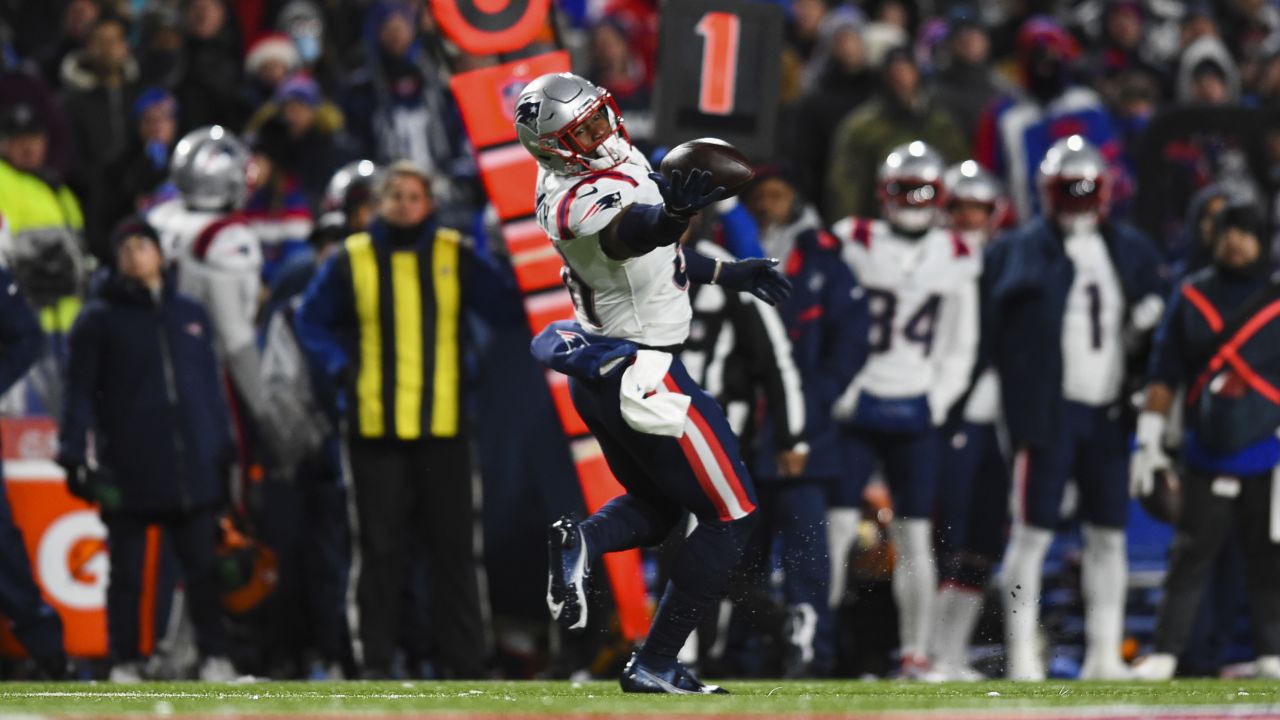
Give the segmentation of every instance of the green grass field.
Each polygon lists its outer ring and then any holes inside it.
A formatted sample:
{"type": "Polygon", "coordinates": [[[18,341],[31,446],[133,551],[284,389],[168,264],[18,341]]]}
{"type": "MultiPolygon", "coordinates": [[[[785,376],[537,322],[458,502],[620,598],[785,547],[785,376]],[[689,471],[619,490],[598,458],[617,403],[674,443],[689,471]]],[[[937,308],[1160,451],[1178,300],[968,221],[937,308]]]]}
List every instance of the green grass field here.
{"type": "Polygon", "coordinates": [[[807,715],[868,717],[887,710],[905,718],[918,715],[909,711],[927,711],[930,718],[947,718],[950,710],[963,717],[1096,718],[1161,717],[1280,717],[1280,683],[1253,681],[1184,681],[1154,684],[1057,682],[1014,684],[1002,681],[935,685],[857,681],[795,682],[727,682],[732,695],[711,697],[623,696],[614,682],[495,682],[263,683],[216,685],[189,682],[130,685],[84,683],[0,684],[0,718],[142,716],[207,716],[211,717],[423,715],[441,713],[494,717],[530,716],[563,717],[651,715],[682,716],[709,714],[800,718],[807,715]]]}

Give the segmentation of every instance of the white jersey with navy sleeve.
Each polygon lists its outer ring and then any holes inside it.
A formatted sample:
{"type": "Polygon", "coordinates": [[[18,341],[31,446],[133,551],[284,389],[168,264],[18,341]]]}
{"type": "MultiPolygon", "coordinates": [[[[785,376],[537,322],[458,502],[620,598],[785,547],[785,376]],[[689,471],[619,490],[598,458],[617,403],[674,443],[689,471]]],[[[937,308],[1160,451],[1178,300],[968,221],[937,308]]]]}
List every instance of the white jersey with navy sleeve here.
{"type": "Polygon", "coordinates": [[[647,176],[652,169],[636,150],[628,161],[609,170],[580,175],[564,175],[540,168],[537,186],[537,219],[566,263],[561,275],[572,294],[577,320],[591,333],[629,340],[652,348],[683,344],[688,334],[692,313],[687,294],[688,282],[679,246],[659,247],[641,256],[620,261],[609,258],[601,247],[599,234],[626,207],[633,204],[662,204],[662,197],[655,183],[647,176]]]}
{"type": "Polygon", "coordinates": [[[981,255],[958,235],[948,230],[932,229],[918,239],[897,236],[884,221],[847,218],[835,224],[832,231],[843,243],[842,257],[853,270],[867,296],[870,323],[868,360],[834,407],[837,417],[851,416],[860,392],[866,391],[882,399],[897,399],[927,396],[934,423],[939,423],[968,387],[977,352],[979,333],[978,281],[981,270],[981,255]]]}

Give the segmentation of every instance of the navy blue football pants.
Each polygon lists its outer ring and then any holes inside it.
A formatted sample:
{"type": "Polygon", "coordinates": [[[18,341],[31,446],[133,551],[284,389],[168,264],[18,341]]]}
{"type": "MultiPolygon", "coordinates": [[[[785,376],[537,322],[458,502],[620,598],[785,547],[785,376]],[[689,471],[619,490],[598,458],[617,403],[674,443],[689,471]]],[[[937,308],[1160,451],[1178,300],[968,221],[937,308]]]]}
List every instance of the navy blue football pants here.
{"type": "Polygon", "coordinates": [[[916,433],[887,432],[848,425],[841,425],[840,440],[844,475],[834,484],[831,499],[831,507],[860,507],[863,492],[874,471],[883,466],[883,475],[891,493],[895,515],[905,518],[930,518],[933,511],[938,482],[939,433],[932,428],[916,433]]]}
{"type": "Polygon", "coordinates": [[[1097,407],[1066,401],[1057,439],[1044,446],[1021,448],[1014,457],[1012,510],[1015,521],[1050,530],[1056,527],[1060,518],[1065,488],[1069,479],[1075,479],[1079,492],[1079,517],[1081,521],[1103,528],[1124,529],[1129,505],[1128,484],[1128,469],[1130,457],[1129,430],[1121,423],[1119,407],[1097,407]]]}
{"type": "Polygon", "coordinates": [[[1008,523],[1009,471],[998,441],[995,424],[962,422],[943,431],[940,466],[944,469],[938,492],[937,532],[942,558],[941,577],[943,581],[981,591],[986,586],[991,569],[1003,554],[1008,523]]]}
{"type": "Polygon", "coordinates": [[[691,379],[679,359],[674,357],[664,383],[666,391],[688,395],[691,400],[683,434],[679,438],[648,434],[632,429],[623,418],[619,404],[621,377],[592,382],[570,379],[570,390],[576,408],[599,443],[607,463],[627,493],[609,502],[581,525],[592,556],[661,543],[687,511],[698,519],[698,527],[685,539],[671,570],[671,578],[640,656],[644,663],[657,666],[671,663],[687,637],[723,595],[730,573],[737,564],[756,518],[756,493],[742,460],[738,444],[720,406],[691,379]]]}

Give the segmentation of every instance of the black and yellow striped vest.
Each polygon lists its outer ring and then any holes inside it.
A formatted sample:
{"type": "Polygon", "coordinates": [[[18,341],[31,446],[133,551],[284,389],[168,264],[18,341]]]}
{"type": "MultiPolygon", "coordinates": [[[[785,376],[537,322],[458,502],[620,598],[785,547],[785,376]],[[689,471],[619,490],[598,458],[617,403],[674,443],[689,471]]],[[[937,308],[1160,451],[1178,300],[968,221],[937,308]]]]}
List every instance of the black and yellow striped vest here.
{"type": "Polygon", "coordinates": [[[419,247],[379,253],[368,233],[355,234],[344,241],[350,264],[358,332],[358,374],[356,380],[355,420],[360,437],[414,440],[426,437],[454,437],[459,433],[461,395],[461,290],[459,274],[460,236],[456,230],[439,228],[428,252],[419,247]]]}

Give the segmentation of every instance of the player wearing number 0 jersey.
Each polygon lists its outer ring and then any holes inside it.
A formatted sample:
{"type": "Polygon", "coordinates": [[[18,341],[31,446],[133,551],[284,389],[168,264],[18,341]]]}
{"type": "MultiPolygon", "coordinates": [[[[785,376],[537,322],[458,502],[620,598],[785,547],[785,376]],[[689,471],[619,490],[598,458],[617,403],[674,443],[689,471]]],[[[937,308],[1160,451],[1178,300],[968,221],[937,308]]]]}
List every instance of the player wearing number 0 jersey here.
{"type": "Polygon", "coordinates": [[[1085,609],[1086,652],[1081,675],[1083,679],[1125,679],[1130,673],[1120,657],[1127,577],[1124,529],[1127,515],[1130,420],[1124,401],[1127,348],[1155,327],[1162,311],[1165,288],[1158,252],[1138,231],[1107,218],[1110,185],[1107,165],[1099,152],[1078,135],[1055,142],[1039,166],[1039,185],[1045,214],[995,242],[986,253],[983,286],[985,343],[1000,377],[1003,408],[1013,450],[1012,528],[999,580],[1004,598],[1008,676],[1013,679],[1044,679],[1045,669],[1036,645],[1042,564],[1059,518],[1065,486],[1070,478],[1077,484],[1083,537],[1082,580],[1085,609]]]}
{"type": "Polygon", "coordinates": [[[977,350],[979,324],[978,289],[982,257],[959,234],[937,227],[943,194],[942,175],[945,167],[939,154],[923,142],[914,142],[891,151],[879,173],[884,220],[846,218],[835,225],[832,232],[844,243],[843,255],[866,292],[870,322],[867,362],[835,404],[834,416],[843,423],[844,474],[833,497],[830,527],[833,570],[838,577],[845,561],[863,487],[877,467],[882,467],[892,493],[895,515],[890,529],[898,554],[892,579],[899,610],[903,677],[920,678],[928,673],[926,653],[937,583],[931,521],[939,473],[937,429],[968,386],[977,350]]]}
{"type": "Polygon", "coordinates": [[[677,244],[696,212],[726,195],[723,188],[710,185],[711,173],[699,169],[672,172],[670,181],[653,172],[631,144],[610,93],[573,74],[543,75],[525,87],[516,103],[515,122],[521,143],[538,160],[537,219],[565,260],[563,277],[573,297],[578,327],[553,326],[533,341],[536,356],[569,376],[573,404],[596,439],[614,475],[627,491],[581,523],[567,516],[550,527],[548,607],[564,630],[581,630],[587,625],[586,582],[604,553],[659,544],[688,512],[699,520],[696,529],[687,536],[645,642],[625,668],[619,682],[625,692],[700,694],[723,691],[699,681],[675,659],[693,629],[719,601],[755,520],[755,490],[741,460],[739,447],[720,406],[692,380],[676,354],[689,333],[691,310],[686,290],[690,281],[749,292],[772,305],[789,295],[790,283],[767,260],[717,261],[691,251],[682,253],[677,244]]]}

